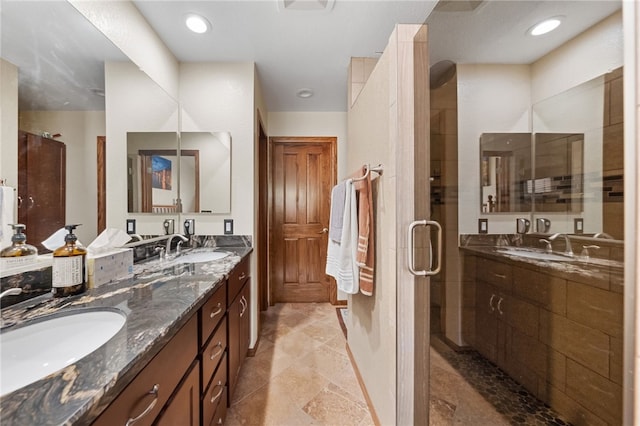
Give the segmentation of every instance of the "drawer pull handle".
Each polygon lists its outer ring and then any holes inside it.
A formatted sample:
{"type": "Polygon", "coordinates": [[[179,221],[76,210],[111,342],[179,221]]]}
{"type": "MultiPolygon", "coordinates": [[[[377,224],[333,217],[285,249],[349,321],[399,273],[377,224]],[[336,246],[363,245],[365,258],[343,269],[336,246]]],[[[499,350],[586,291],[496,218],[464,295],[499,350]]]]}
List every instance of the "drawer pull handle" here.
{"type": "Polygon", "coordinates": [[[222,347],[222,343],[220,340],[217,345],[213,348],[218,347],[220,348],[214,355],[213,352],[210,356],[210,360],[214,360],[216,358],[221,355],[224,350],[222,347]]]}
{"type": "Polygon", "coordinates": [[[493,311],[494,313],[495,309],[493,305],[493,302],[496,296],[495,294],[492,294],[490,299],[489,301],[489,305],[492,313],[493,311]]]}
{"type": "Polygon", "coordinates": [[[493,273],[494,276],[501,279],[506,279],[506,275],[495,273],[493,273]]]}
{"type": "Polygon", "coordinates": [[[503,315],[504,313],[501,308],[501,305],[504,299],[501,297],[498,302],[497,307],[498,311],[500,315],[503,315]]]}
{"type": "Polygon", "coordinates": [[[156,404],[158,400],[159,384],[154,384],[153,388],[148,392],[148,395],[154,395],[154,397],[150,404],[147,407],[141,414],[134,418],[129,418],[124,426],[131,426],[147,415],[152,411],[156,404]]]}
{"type": "Polygon", "coordinates": [[[214,387],[220,387],[220,391],[214,396],[212,396],[210,402],[213,403],[221,396],[224,390],[223,384],[220,380],[217,385],[214,387]]]}
{"type": "Polygon", "coordinates": [[[240,300],[241,306],[242,304],[242,310],[240,313],[240,317],[244,317],[243,316],[247,308],[248,303],[247,302],[245,297],[243,295],[240,300]]]}
{"type": "Polygon", "coordinates": [[[221,303],[219,303],[217,304],[217,308],[215,311],[211,311],[210,316],[211,320],[212,319],[217,315],[219,315],[222,311],[221,303]]]}
{"type": "Polygon", "coordinates": [[[245,279],[246,277],[245,273],[243,271],[240,276],[238,278],[239,281],[241,281],[245,279]]]}

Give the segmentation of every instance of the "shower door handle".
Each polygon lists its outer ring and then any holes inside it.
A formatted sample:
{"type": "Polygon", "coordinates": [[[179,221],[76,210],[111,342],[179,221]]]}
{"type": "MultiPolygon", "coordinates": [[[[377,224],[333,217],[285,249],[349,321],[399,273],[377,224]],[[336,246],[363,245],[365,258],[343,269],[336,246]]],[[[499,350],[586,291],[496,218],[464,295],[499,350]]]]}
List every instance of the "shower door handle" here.
{"type": "MultiPolygon", "coordinates": [[[[441,268],[442,246],[442,228],[439,222],[427,220],[420,220],[410,223],[408,230],[408,239],[407,250],[408,266],[411,273],[416,276],[432,276],[438,274],[441,268]],[[434,270],[430,261],[429,270],[415,270],[415,249],[414,232],[416,227],[423,226],[429,227],[434,226],[437,230],[437,266],[434,270]]],[[[430,251],[430,257],[431,257],[433,245],[430,251]]]]}

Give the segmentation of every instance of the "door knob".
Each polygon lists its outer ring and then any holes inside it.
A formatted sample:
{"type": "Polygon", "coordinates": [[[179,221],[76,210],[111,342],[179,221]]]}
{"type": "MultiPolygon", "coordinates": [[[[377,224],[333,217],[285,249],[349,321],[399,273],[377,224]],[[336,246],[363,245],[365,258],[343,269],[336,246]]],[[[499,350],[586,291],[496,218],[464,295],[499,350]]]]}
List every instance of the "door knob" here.
{"type": "Polygon", "coordinates": [[[317,233],[320,234],[328,233],[328,228],[323,228],[322,230],[317,233]]]}

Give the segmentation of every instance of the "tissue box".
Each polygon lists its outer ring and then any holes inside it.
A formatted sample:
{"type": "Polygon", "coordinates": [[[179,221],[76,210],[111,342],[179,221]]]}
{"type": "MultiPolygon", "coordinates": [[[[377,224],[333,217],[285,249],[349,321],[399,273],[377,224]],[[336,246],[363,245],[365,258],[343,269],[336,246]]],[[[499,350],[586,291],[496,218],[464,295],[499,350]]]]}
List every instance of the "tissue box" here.
{"type": "Polygon", "coordinates": [[[88,284],[89,288],[97,287],[103,284],[115,281],[133,273],[133,250],[129,248],[124,249],[116,249],[103,253],[87,255],[87,262],[88,284]]]}

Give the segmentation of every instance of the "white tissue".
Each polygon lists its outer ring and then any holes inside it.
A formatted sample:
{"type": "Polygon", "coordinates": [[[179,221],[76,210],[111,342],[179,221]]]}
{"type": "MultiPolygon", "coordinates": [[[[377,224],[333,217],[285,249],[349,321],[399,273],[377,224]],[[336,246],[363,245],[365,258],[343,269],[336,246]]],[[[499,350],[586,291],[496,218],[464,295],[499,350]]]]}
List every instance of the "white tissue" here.
{"type": "Polygon", "coordinates": [[[65,228],[61,228],[58,230],[41,243],[41,244],[49,250],[53,251],[64,245],[65,245],[65,236],[69,233],[65,228]]]}
{"type": "Polygon", "coordinates": [[[106,228],[87,248],[89,254],[103,253],[120,247],[129,242],[131,238],[131,236],[122,230],[115,228],[106,228]]]}

